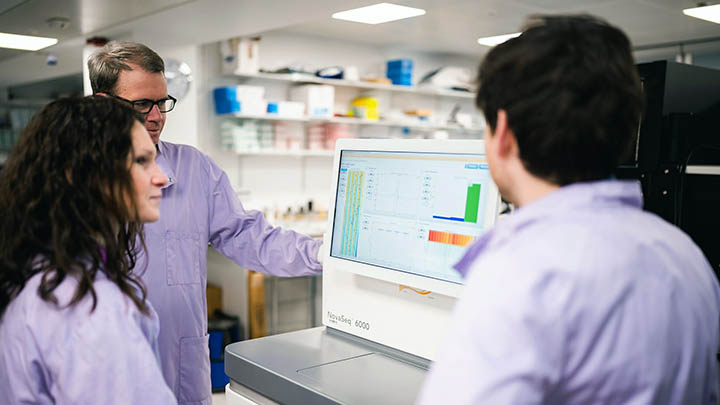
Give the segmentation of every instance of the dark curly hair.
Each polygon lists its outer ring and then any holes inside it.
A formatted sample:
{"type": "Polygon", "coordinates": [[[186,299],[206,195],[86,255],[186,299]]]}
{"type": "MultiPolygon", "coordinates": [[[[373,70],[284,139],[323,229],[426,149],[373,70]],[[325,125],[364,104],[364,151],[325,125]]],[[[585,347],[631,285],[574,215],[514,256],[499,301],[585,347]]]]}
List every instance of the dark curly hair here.
{"type": "Polygon", "coordinates": [[[506,110],[509,125],[517,139],[521,161],[529,172],[554,184],[564,185],[576,182],[597,180],[609,177],[631,149],[633,139],[638,127],[644,103],[639,79],[631,51],[630,41],[622,31],[602,20],[587,15],[534,16],[530,18],[522,35],[495,47],[486,56],[479,70],[479,89],[475,103],[483,112],[490,127],[495,128],[498,109],[506,110]]]}
{"type": "Polygon", "coordinates": [[[141,223],[134,222],[137,214],[129,165],[133,155],[131,128],[138,122],[143,123],[143,117],[126,105],[109,97],[92,96],[83,98],[67,98],[52,102],[35,115],[20,137],[0,175],[0,208],[3,218],[0,224],[0,317],[32,276],[43,273],[38,293],[43,300],[59,305],[53,292],[67,276],[78,279],[77,289],[68,306],[76,304],[88,294],[92,295],[94,311],[97,299],[93,284],[97,273],[102,270],[137,306],[144,313],[148,313],[145,287],[133,272],[139,248],[145,249],[141,223]]]}

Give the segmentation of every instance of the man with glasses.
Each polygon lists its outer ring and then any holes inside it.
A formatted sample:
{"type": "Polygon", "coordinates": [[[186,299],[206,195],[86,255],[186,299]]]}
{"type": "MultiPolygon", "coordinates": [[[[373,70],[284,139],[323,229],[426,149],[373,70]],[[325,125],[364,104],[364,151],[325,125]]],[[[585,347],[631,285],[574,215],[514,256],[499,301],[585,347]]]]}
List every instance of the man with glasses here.
{"type": "Polygon", "coordinates": [[[208,242],[222,254],[242,267],[280,276],[297,276],[320,273],[322,266],[318,259],[321,241],[293,232],[270,226],[260,212],[244,210],[230,184],[226,174],[210,158],[193,147],[160,141],[167,113],[174,108],[176,99],[167,93],[163,60],[152,50],[141,44],[129,42],[111,42],[94,53],[88,61],[91,85],[94,93],[110,96],[126,101],[145,116],[145,126],[158,150],[157,162],[170,181],[163,191],[160,221],[146,225],[144,233],[149,256],[139,256],[137,267],[148,289],[148,298],[160,317],[159,339],[162,369],[166,381],[180,403],[211,404],[210,367],[208,348],[206,296],[206,267],[208,242]]]}

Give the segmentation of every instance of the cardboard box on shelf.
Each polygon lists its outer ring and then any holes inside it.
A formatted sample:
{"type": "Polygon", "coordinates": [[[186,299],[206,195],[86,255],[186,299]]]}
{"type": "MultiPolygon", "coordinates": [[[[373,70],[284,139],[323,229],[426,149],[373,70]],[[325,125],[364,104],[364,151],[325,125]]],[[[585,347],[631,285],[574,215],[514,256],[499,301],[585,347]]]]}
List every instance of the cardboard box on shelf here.
{"type": "Polygon", "coordinates": [[[218,286],[208,283],[206,288],[207,304],[207,311],[209,319],[213,319],[216,310],[222,310],[222,288],[218,286]]]}
{"type": "Polygon", "coordinates": [[[248,284],[249,332],[250,339],[255,338],[267,336],[266,310],[265,305],[265,297],[264,274],[252,271],[248,271],[248,284]]]}

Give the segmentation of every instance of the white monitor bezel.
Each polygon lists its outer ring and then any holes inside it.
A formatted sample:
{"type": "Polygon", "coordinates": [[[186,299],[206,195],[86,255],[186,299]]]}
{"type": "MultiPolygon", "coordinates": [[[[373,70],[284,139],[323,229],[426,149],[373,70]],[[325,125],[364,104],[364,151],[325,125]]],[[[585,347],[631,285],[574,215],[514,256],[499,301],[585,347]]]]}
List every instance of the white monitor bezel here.
{"type": "MultiPolygon", "coordinates": [[[[483,140],[412,140],[390,139],[339,139],[336,144],[333,163],[333,191],[328,211],[328,231],[325,235],[324,242],[325,246],[324,263],[325,272],[337,270],[349,272],[368,277],[453,297],[459,297],[462,291],[463,285],[448,281],[439,280],[391,269],[334,257],[331,256],[331,242],[335,217],[335,211],[340,163],[341,151],[363,151],[396,152],[478,154],[484,156],[485,151],[483,140]]],[[[490,181],[488,189],[490,195],[487,201],[485,223],[488,228],[495,223],[500,205],[500,195],[494,182],[490,181]]]]}

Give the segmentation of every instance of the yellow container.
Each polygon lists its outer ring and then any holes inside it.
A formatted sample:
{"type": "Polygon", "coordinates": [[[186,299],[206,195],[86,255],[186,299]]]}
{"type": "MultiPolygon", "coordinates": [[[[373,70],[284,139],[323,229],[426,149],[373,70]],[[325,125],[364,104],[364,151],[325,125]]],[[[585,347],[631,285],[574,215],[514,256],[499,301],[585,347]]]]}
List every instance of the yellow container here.
{"type": "Polygon", "coordinates": [[[354,99],[351,103],[351,108],[348,115],[364,119],[371,120],[379,120],[378,107],[378,101],[376,98],[368,97],[361,97],[354,99]]]}

